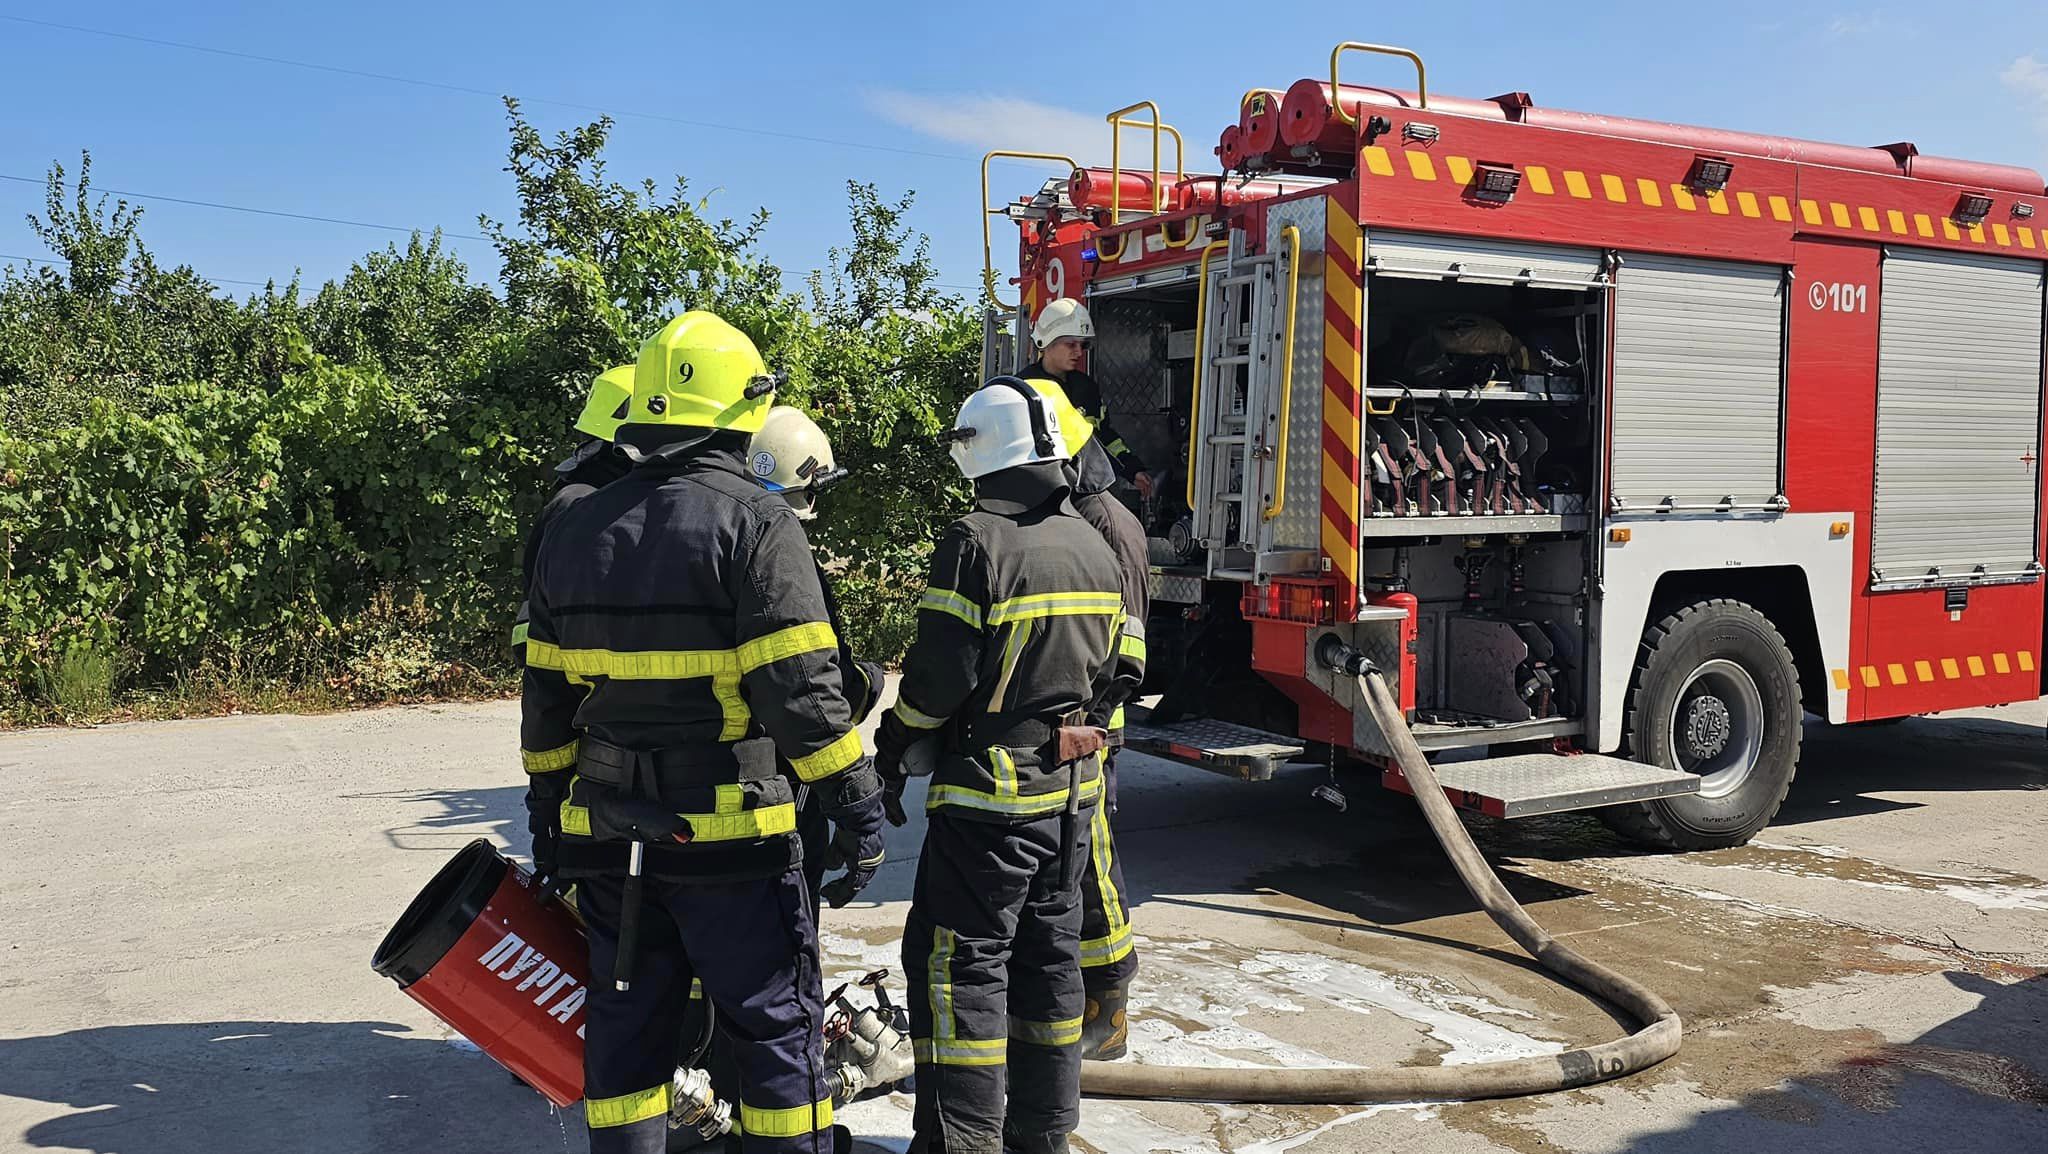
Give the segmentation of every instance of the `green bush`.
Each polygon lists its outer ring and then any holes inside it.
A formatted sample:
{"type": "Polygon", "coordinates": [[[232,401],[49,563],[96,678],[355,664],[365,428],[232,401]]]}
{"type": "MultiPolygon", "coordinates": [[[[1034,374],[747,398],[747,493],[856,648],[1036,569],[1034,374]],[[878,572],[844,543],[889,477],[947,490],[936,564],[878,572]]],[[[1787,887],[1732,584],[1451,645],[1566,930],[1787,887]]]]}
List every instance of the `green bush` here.
{"type": "Polygon", "coordinates": [[[68,268],[0,272],[0,712],[75,718],[105,712],[113,702],[208,694],[226,706],[298,691],[322,702],[370,702],[511,686],[505,635],[518,601],[518,554],[591,376],[632,356],[641,337],[683,308],[715,308],[745,329],[792,379],[785,399],[815,411],[853,477],[830,494],[812,540],[836,572],[859,651],[886,661],[901,655],[913,628],[913,592],[935,533],[966,504],[966,493],[934,437],[974,382],[979,328],[962,301],[937,293],[924,240],[905,224],[911,198],[887,202],[870,185],[849,185],[852,238],[795,294],[757,250],[767,218],[714,219],[683,183],[619,185],[603,169],[608,120],[546,138],[508,102],[518,221],[486,224],[501,262],[497,291],[481,285],[430,236],[371,254],[303,302],[296,284],[232,301],[187,268],[163,270],[140,239],[141,210],[91,196],[88,156],[74,185],[53,165],[39,235],[68,268]]]}

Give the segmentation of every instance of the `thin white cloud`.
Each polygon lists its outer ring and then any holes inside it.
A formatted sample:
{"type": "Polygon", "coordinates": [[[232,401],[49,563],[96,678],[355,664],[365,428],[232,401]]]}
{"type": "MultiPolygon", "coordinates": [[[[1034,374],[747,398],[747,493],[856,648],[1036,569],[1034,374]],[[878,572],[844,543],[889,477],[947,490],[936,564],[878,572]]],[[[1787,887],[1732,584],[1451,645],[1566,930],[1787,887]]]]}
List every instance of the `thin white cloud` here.
{"type": "MultiPolygon", "coordinates": [[[[981,94],[915,93],[891,89],[873,89],[864,94],[869,109],[888,121],[934,139],[965,146],[978,152],[1001,149],[1061,153],[1088,164],[1106,159],[1109,147],[1109,129],[1103,117],[1019,98],[981,94]]],[[[1149,159],[1149,142],[1135,132],[1126,137],[1126,153],[1142,143],[1149,159]]]]}
{"type": "Polygon", "coordinates": [[[1832,39],[1855,39],[1904,36],[1912,33],[1912,26],[1882,10],[1861,10],[1841,13],[1833,17],[1825,27],[1826,35],[1832,39]]]}
{"type": "Polygon", "coordinates": [[[2000,75],[2002,82],[2017,98],[2023,112],[2033,117],[2041,130],[2048,133],[2048,65],[2030,54],[2017,57],[2000,75]]]}

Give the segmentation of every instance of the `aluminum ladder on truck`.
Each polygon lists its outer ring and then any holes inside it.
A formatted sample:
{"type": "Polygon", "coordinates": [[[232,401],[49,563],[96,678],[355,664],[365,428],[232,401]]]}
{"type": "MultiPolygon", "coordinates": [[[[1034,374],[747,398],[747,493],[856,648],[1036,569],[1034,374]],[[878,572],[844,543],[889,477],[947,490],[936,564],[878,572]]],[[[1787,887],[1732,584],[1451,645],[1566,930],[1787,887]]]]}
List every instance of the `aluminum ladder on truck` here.
{"type": "Polygon", "coordinates": [[[1252,582],[1274,573],[1302,571],[1308,559],[1273,547],[1265,525],[1268,510],[1275,509],[1282,478],[1282,409],[1289,401],[1285,384],[1287,322],[1294,305],[1287,297],[1293,254],[1282,248],[1256,256],[1245,253],[1244,233],[1233,229],[1229,240],[1212,243],[1202,256],[1194,410],[1191,423],[1188,495],[1194,536],[1205,551],[1208,577],[1252,582]]]}

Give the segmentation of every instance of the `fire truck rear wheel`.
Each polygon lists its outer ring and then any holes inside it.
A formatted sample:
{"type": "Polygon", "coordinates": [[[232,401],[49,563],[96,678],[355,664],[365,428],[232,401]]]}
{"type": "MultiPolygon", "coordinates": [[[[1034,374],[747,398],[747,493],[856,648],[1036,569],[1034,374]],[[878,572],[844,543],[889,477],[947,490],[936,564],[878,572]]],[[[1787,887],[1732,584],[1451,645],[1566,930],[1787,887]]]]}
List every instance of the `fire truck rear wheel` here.
{"type": "Polygon", "coordinates": [[[1633,842],[1660,849],[1703,850],[1743,844],[1770,822],[1789,791],[1797,767],[1803,717],[1797,668],[1784,638],[1770,620],[1746,603],[1716,598],[1681,608],[1646,629],[1633,678],[1624,739],[1629,755],[1639,761],[1701,775],[1700,793],[1603,808],[1597,812],[1610,827],[1633,842]]]}

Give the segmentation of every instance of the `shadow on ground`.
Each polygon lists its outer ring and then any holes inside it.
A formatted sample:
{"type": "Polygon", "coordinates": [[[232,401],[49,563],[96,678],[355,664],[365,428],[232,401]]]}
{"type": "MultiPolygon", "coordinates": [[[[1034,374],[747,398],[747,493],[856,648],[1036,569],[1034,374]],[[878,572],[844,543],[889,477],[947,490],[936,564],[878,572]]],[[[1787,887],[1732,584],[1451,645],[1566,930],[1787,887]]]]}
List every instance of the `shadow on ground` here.
{"type": "Polygon", "coordinates": [[[1637,1137],[1622,1148],[1635,1154],[1717,1154],[1733,1150],[1805,1150],[1814,1154],[1856,1151],[2018,1151],[2039,1148],[2048,1129],[2048,1069],[2040,1058],[2048,1042],[2048,973],[2008,985],[1962,971],[1945,975],[1957,988],[1981,997],[1979,1006],[1905,1044],[1887,1043],[1874,1034],[1849,1058],[1820,1073],[1801,1076],[1697,1116],[1685,1125],[1637,1137]]]}
{"type": "Polygon", "coordinates": [[[101,1027],[0,1042],[0,1095],[53,1103],[74,1111],[30,1127],[18,1139],[26,1148],[84,1150],[102,1154],[271,1154],[282,1150],[337,1154],[426,1150],[449,1153],[585,1149],[579,1110],[558,1115],[542,1097],[515,1081],[489,1058],[440,1040],[409,1037],[404,1026],[372,1021],[334,1022],[229,1021],[101,1027]]]}

